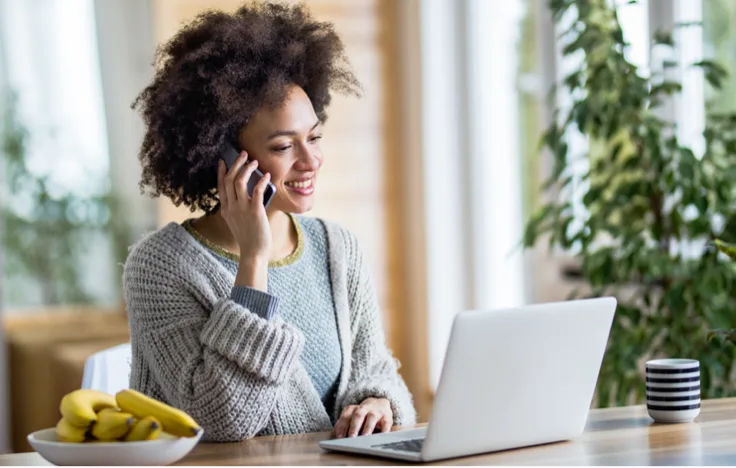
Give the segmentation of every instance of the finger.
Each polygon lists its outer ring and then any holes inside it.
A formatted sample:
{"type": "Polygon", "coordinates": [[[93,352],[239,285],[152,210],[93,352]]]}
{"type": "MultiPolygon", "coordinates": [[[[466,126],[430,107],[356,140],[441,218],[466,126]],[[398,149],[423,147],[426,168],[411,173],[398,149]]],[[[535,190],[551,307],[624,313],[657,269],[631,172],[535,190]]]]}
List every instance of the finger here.
{"type": "Polygon", "coordinates": [[[351,405],[344,408],[336,424],[334,430],[336,438],[341,438],[345,437],[353,411],[354,411],[357,406],[351,405]]]}
{"type": "Polygon", "coordinates": [[[342,413],[338,421],[335,425],[335,434],[336,438],[343,438],[346,436],[353,413],[356,408],[357,407],[352,405],[345,408],[342,413]]]}
{"type": "Polygon", "coordinates": [[[375,429],[377,424],[381,418],[378,414],[374,412],[370,412],[366,417],[362,429],[361,435],[369,435],[373,433],[375,429]]]}
{"type": "Polygon", "coordinates": [[[359,433],[360,430],[363,424],[368,411],[360,407],[355,410],[352,416],[350,423],[350,427],[348,431],[348,437],[356,437],[359,433]]]}
{"type": "Polygon", "coordinates": [[[226,166],[224,161],[220,160],[218,165],[217,174],[217,189],[219,197],[221,207],[224,208],[227,204],[227,192],[225,189],[225,183],[224,181],[226,173],[226,166]]]}
{"type": "Polygon", "coordinates": [[[226,169],[225,183],[228,199],[232,204],[237,199],[234,188],[234,183],[236,179],[247,160],[247,152],[242,152],[238,158],[234,162],[229,169],[226,169]]]}
{"type": "Polygon", "coordinates": [[[232,183],[236,178],[245,164],[249,160],[247,159],[248,155],[244,150],[235,160],[232,164],[230,168],[226,170],[226,182],[232,183]]]}
{"type": "Polygon", "coordinates": [[[349,418],[341,417],[336,423],[334,428],[334,432],[335,438],[344,438],[346,435],[347,429],[349,426],[349,418]]]}
{"type": "Polygon", "coordinates": [[[387,415],[382,418],[379,424],[380,431],[384,433],[389,432],[390,432],[393,426],[393,419],[392,415],[387,415]]]}
{"type": "Polygon", "coordinates": [[[249,162],[248,164],[235,180],[233,184],[236,196],[238,201],[247,203],[250,199],[250,195],[248,194],[247,185],[250,178],[253,173],[258,166],[258,162],[254,160],[249,162]]]}
{"type": "Polygon", "coordinates": [[[254,188],[253,193],[252,200],[256,205],[254,206],[262,206],[264,198],[265,191],[271,178],[270,173],[266,173],[259,181],[254,188]]]}

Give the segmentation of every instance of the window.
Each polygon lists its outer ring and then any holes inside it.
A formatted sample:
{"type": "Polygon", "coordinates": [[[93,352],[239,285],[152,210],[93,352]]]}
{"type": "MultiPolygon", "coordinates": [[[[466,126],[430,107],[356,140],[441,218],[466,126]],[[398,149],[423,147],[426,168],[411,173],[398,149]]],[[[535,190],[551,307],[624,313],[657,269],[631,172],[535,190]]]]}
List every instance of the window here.
{"type": "Polygon", "coordinates": [[[729,0],[702,0],[703,42],[704,56],[715,59],[729,69],[730,76],[725,82],[723,88],[718,92],[706,85],[704,92],[704,97],[708,106],[716,112],[736,111],[736,2],[729,0]]]}
{"type": "Polygon", "coordinates": [[[3,112],[12,111],[19,126],[14,130],[6,127],[4,137],[11,138],[22,128],[27,132],[22,149],[5,155],[6,177],[16,177],[17,186],[3,194],[5,255],[3,269],[4,307],[12,309],[30,306],[80,302],[112,303],[118,300],[119,278],[115,271],[110,238],[104,231],[91,226],[105,226],[110,218],[110,205],[102,199],[109,193],[108,148],[99,64],[93,0],[30,0],[26,1],[0,0],[0,45],[4,59],[3,112]],[[10,160],[16,160],[17,164],[10,166],[10,160]],[[5,99],[14,94],[15,100],[5,99]]]}
{"type": "Polygon", "coordinates": [[[519,66],[518,52],[522,21],[530,10],[525,0],[494,2],[483,0],[430,0],[419,2],[421,70],[422,89],[418,96],[421,104],[415,117],[420,123],[419,147],[424,168],[420,176],[425,207],[422,234],[427,237],[425,246],[429,345],[430,382],[434,388],[438,381],[454,315],[463,310],[521,305],[525,301],[525,291],[522,252],[519,245],[522,238],[521,140],[529,136],[521,134],[517,87],[519,66]]]}

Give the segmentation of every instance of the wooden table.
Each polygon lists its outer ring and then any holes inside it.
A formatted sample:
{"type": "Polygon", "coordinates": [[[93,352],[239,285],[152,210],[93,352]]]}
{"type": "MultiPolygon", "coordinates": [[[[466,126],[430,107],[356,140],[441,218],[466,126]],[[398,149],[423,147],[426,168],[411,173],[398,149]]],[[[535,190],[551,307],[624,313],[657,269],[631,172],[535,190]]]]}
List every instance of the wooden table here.
{"type": "MultiPolygon", "coordinates": [[[[566,442],[443,461],[436,464],[483,465],[499,464],[506,465],[736,465],[736,398],[704,401],[701,415],[692,423],[670,425],[654,423],[648,416],[644,406],[637,406],[592,410],[584,435],[574,441],[566,442]]],[[[397,464],[389,460],[325,452],[316,444],[327,437],[327,432],[291,436],[263,437],[236,444],[201,444],[179,463],[183,465],[372,465],[397,464]]],[[[0,465],[48,465],[36,452],[0,456],[0,465]]]]}

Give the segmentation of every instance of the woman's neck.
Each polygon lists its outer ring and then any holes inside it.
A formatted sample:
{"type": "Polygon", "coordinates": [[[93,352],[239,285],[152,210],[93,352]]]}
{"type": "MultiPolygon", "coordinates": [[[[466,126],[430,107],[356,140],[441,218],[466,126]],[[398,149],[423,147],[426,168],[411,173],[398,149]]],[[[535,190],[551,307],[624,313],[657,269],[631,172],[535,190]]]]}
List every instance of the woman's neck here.
{"type": "MultiPolygon", "coordinates": [[[[272,250],[269,256],[269,261],[280,260],[293,252],[297,245],[297,234],[289,215],[281,211],[268,211],[267,214],[272,236],[272,250]]],[[[195,220],[193,225],[199,233],[211,242],[231,253],[239,255],[240,251],[239,245],[221,214],[218,212],[211,215],[205,215],[195,220]]]]}
{"type": "Polygon", "coordinates": [[[270,256],[270,260],[279,260],[291,254],[297,246],[297,235],[296,228],[293,224],[291,218],[285,213],[281,211],[274,211],[272,212],[267,212],[272,236],[272,251],[270,256]]]}

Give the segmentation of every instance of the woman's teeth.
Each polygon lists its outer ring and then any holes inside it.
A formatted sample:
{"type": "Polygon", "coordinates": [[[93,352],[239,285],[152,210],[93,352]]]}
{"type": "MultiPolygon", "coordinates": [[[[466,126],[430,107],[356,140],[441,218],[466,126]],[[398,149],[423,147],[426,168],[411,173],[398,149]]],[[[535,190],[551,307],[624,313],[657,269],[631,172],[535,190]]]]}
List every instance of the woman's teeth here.
{"type": "Polygon", "coordinates": [[[285,185],[296,188],[303,189],[308,188],[312,186],[312,179],[307,179],[309,180],[298,182],[286,182],[285,185]]]}

